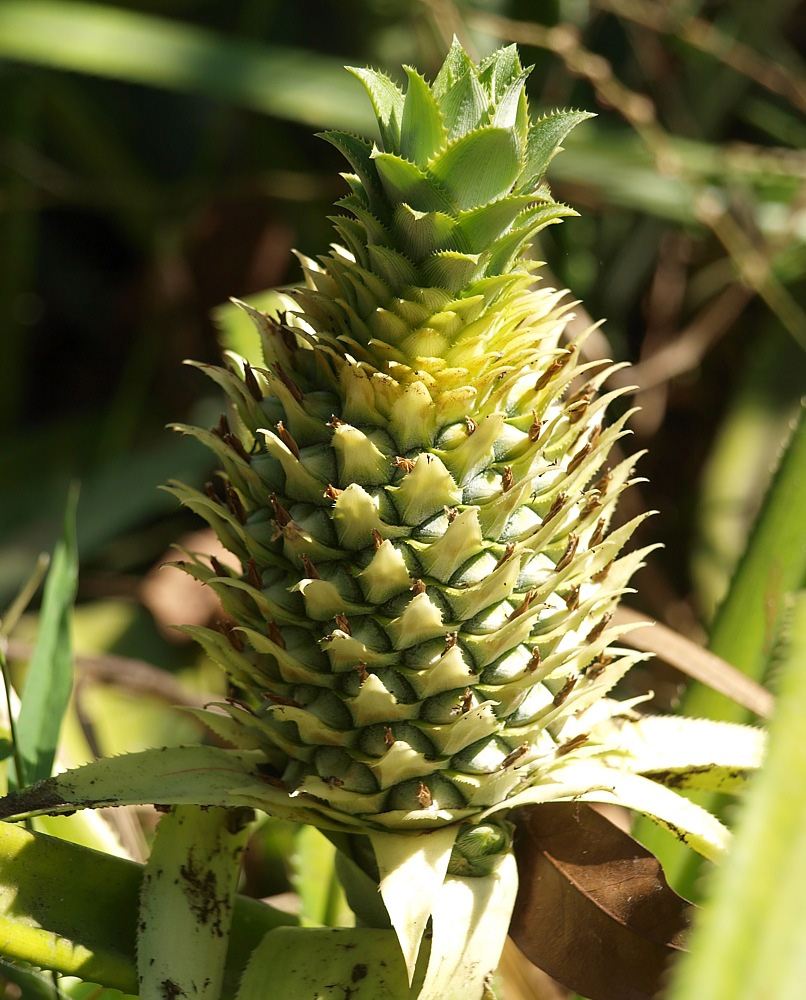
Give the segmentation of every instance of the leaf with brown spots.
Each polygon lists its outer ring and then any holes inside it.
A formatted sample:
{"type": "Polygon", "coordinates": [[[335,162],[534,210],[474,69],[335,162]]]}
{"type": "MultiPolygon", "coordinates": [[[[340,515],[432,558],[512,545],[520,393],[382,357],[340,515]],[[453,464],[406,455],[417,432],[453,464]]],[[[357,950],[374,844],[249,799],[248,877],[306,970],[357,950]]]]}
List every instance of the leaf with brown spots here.
{"type": "Polygon", "coordinates": [[[520,887],[510,928],[511,938],[533,963],[560,982],[591,1000],[649,1000],[658,993],[668,961],[681,950],[691,905],[669,887],[658,860],[633,839],[589,806],[579,803],[552,803],[520,809],[515,849],[519,870],[520,887]]]}

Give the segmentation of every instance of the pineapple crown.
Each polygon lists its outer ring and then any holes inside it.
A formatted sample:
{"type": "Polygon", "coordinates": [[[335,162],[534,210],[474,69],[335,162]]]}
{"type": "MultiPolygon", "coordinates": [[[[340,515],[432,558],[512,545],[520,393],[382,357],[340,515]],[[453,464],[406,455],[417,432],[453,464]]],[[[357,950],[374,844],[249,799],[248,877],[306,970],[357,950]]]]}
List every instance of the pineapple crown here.
{"type": "Polygon", "coordinates": [[[383,73],[369,69],[350,68],[368,90],[377,118],[381,144],[372,144],[342,132],[326,132],[322,135],[345,154],[355,172],[344,175],[353,191],[337,204],[354,217],[334,219],[338,233],[358,261],[397,292],[408,286],[434,286],[455,294],[478,280],[507,274],[538,231],[574,211],[554,201],[542,178],[563,137],[590,114],[576,111],[556,113],[530,124],[525,84],[532,67],[523,70],[515,45],[494,52],[478,66],[474,64],[456,39],[432,86],[414,68],[404,67],[409,83],[405,93],[383,73]]]}
{"type": "Polygon", "coordinates": [[[391,361],[433,369],[451,361],[450,349],[460,328],[474,319],[499,295],[529,286],[533,267],[522,256],[539,230],[576,212],[554,201],[542,177],[568,131],[592,115],[575,110],[552,113],[531,124],[525,88],[530,69],[522,68],[515,45],[495,51],[477,67],[456,39],[432,85],[412,67],[404,68],[409,82],[405,93],[387,76],[375,69],[350,69],[365,86],[376,113],[379,137],[377,144],[344,132],[330,131],[321,134],[348,159],[353,171],[343,175],[352,190],[336,204],[343,213],[332,218],[341,242],[321,264],[302,258],[309,286],[322,293],[316,303],[306,299],[305,314],[323,320],[317,332],[327,327],[358,345],[380,371],[391,361]],[[418,325],[435,317],[423,330],[418,325]]]}

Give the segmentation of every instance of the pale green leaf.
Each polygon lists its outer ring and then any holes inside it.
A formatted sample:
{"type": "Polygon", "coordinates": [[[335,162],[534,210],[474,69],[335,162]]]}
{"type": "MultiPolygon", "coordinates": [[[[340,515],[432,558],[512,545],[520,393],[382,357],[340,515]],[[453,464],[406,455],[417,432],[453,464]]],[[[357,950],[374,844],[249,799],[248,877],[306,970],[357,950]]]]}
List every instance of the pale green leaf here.
{"type": "Polygon", "coordinates": [[[392,225],[396,245],[413,260],[418,262],[426,255],[437,250],[447,249],[457,222],[453,216],[442,212],[418,212],[405,203],[401,203],[395,209],[392,225]]]}
{"type": "Polygon", "coordinates": [[[756,778],[741,809],[731,854],[723,868],[714,875],[709,895],[693,933],[690,953],[681,963],[668,996],[672,1000],[753,1000],[767,996],[782,1000],[800,1000],[806,978],[806,909],[802,903],[806,892],[806,797],[802,794],[806,778],[806,747],[802,732],[806,706],[806,593],[801,592],[794,603],[789,631],[789,652],[781,667],[779,701],[771,726],[769,754],[765,767],[756,778]]]}
{"type": "Polygon", "coordinates": [[[563,218],[577,215],[576,211],[564,205],[552,202],[521,214],[512,230],[498,240],[491,249],[486,266],[486,273],[491,274],[506,273],[511,267],[513,261],[526,245],[530,243],[538,232],[549,225],[558,223],[563,218]]]}
{"type": "Polygon", "coordinates": [[[378,122],[379,129],[384,150],[390,152],[398,152],[401,134],[401,124],[404,114],[404,96],[400,88],[386,74],[370,68],[346,67],[348,71],[361,81],[370,97],[378,122]]]}
{"type": "MultiPolygon", "coordinates": [[[[704,857],[716,861],[723,857],[730,843],[730,834],[726,827],[706,810],[671,790],[641,775],[591,760],[572,760],[566,763],[561,760],[549,773],[545,783],[537,784],[511,797],[506,804],[513,807],[523,804],[577,800],[620,805],[650,817],[704,857]]],[[[495,806],[480,815],[483,819],[497,812],[501,807],[495,806]]]]}
{"type": "Polygon", "coordinates": [[[522,212],[534,203],[535,198],[531,195],[511,195],[467,211],[461,212],[457,219],[456,248],[471,253],[480,253],[486,250],[505,233],[522,212]]]}
{"type": "Polygon", "coordinates": [[[373,928],[279,928],[267,934],[253,954],[246,969],[236,1000],[265,1000],[269,996],[290,1000],[313,1000],[342,997],[352,1000],[408,1000],[417,994],[410,992],[400,950],[393,931],[373,928]]]}
{"type": "Polygon", "coordinates": [[[526,160],[518,180],[518,191],[532,190],[543,177],[550,162],[559,150],[559,145],[565,137],[576,125],[594,116],[590,112],[578,111],[559,111],[548,115],[535,122],[529,130],[527,143],[526,160]]]}
{"type": "Polygon", "coordinates": [[[460,137],[478,128],[485,123],[488,115],[490,102],[489,97],[479,81],[474,67],[470,66],[459,76],[451,89],[442,97],[438,98],[450,141],[460,137]]]}
{"type": "Polygon", "coordinates": [[[453,293],[457,293],[471,282],[476,275],[479,268],[480,254],[466,254],[453,251],[443,251],[432,255],[421,267],[421,271],[424,281],[429,285],[444,288],[453,293]]]}
{"type": "Polygon", "coordinates": [[[470,997],[481,997],[499,964],[518,888],[517,865],[513,854],[506,854],[493,873],[479,877],[447,876],[434,906],[430,957],[424,982],[417,1000],[465,1000],[470,997]]]}
{"type": "Polygon", "coordinates": [[[366,243],[388,246],[393,242],[387,229],[365,205],[359,197],[353,194],[340,200],[337,205],[350,211],[363,226],[366,231],[364,241],[366,243]]]}
{"type": "Polygon", "coordinates": [[[401,253],[387,247],[370,245],[367,250],[372,269],[388,286],[391,290],[398,294],[408,286],[419,284],[417,272],[412,263],[401,253]]]}
{"type": "Polygon", "coordinates": [[[17,776],[19,785],[38,781],[51,773],[63,717],[72,691],[73,671],[70,619],[77,586],[78,562],[75,527],[78,489],[72,488],[69,495],[61,540],[56,547],[46,581],[36,642],[21,698],[21,706],[16,725],[17,752],[24,773],[17,776]]]}
{"type": "Polygon", "coordinates": [[[498,127],[515,130],[519,137],[527,135],[528,121],[528,114],[525,91],[525,81],[531,71],[531,66],[515,78],[509,85],[496,107],[491,119],[490,124],[498,127]]]}
{"type": "Polygon", "coordinates": [[[403,157],[423,167],[443,146],[447,138],[447,133],[441,111],[427,83],[417,71],[410,67],[404,67],[409,81],[403,109],[400,152],[403,157]]]}
{"type": "Polygon", "coordinates": [[[428,172],[444,189],[460,210],[475,208],[507,193],[516,179],[520,169],[520,156],[515,138],[510,130],[491,127],[485,127],[461,136],[429,163],[428,172]]]}
{"type": "Polygon", "coordinates": [[[260,330],[268,324],[263,313],[277,315],[288,309],[290,303],[283,293],[274,290],[249,296],[247,301],[241,302],[234,299],[215,308],[211,313],[218,331],[218,341],[222,348],[234,351],[243,356],[254,366],[262,366],[264,362],[260,339],[260,330]]]}
{"type": "Polygon", "coordinates": [[[396,155],[376,151],[373,155],[373,160],[387,199],[392,204],[404,202],[418,212],[439,212],[452,215],[456,207],[440,185],[414,164],[396,155]]]}
{"type": "Polygon", "coordinates": [[[457,824],[438,828],[421,835],[409,835],[373,832],[369,834],[376,857],[380,876],[380,892],[399,941],[410,983],[413,977],[422,938],[428,921],[439,897],[458,830],[457,824]]]}
{"type": "Polygon", "coordinates": [[[140,994],[143,998],[165,996],[165,982],[170,982],[174,995],[209,1000],[218,1000],[221,991],[235,895],[240,873],[240,856],[246,843],[251,810],[234,810],[185,805],[176,808],[161,818],[143,880],[140,898],[137,947],[140,994]]]}
{"type": "Polygon", "coordinates": [[[349,162],[362,184],[369,201],[368,207],[374,210],[379,208],[383,200],[383,196],[379,186],[378,175],[373,160],[373,150],[371,145],[364,140],[348,133],[330,130],[318,134],[319,136],[329,142],[342,153],[349,162]]]}
{"type": "Polygon", "coordinates": [[[444,61],[431,87],[435,97],[440,100],[456,81],[472,67],[472,62],[459,41],[454,34],[451,45],[444,61]]]}
{"type": "Polygon", "coordinates": [[[741,789],[753,772],[762,765],[766,743],[764,731],[743,725],[674,716],[644,716],[634,721],[621,718],[612,719],[605,727],[595,727],[597,738],[627,755],[623,765],[656,781],[677,788],[699,788],[723,791],[735,791],[741,789]]]}
{"type": "Polygon", "coordinates": [[[514,80],[521,75],[522,69],[517,46],[513,44],[496,50],[484,59],[479,66],[478,72],[480,80],[488,90],[495,101],[501,100],[502,95],[514,80]]]}
{"type": "Polygon", "coordinates": [[[187,746],[148,750],[109,759],[102,759],[44,780],[29,788],[10,794],[0,801],[0,818],[23,818],[30,816],[68,812],[76,808],[153,803],[219,806],[249,805],[282,817],[300,821],[310,821],[313,813],[299,800],[293,799],[278,786],[260,778],[257,768],[266,759],[261,752],[240,752],[214,747],[187,746]]]}

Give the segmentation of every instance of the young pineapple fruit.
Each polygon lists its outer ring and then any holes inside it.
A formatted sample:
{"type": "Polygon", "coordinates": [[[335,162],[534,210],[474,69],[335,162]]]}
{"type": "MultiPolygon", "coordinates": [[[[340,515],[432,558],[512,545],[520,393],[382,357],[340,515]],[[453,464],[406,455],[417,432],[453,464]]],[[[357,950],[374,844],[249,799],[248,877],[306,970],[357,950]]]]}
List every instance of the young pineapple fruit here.
{"type": "Polygon", "coordinates": [[[260,330],[266,367],[253,367],[232,355],[229,368],[208,370],[229,395],[232,410],[212,433],[184,427],[214,448],[222,464],[218,482],[202,493],[176,484],[179,499],[204,517],[242,564],[242,573],[193,557],[184,567],[215,590],[238,629],[195,632],[228,671],[243,698],[206,717],[213,729],[238,748],[264,751],[268,773],[324,827],[414,832],[481,817],[533,784],[552,783],[571,757],[596,753],[596,737],[573,730],[573,717],[603,697],[636,657],[606,649],[618,633],[606,624],[642,554],[616,558],[635,522],[607,534],[613,508],[631,473],[630,459],[599,477],[611,446],[623,433],[624,416],[604,429],[605,408],[616,393],[597,394],[612,366],[579,362],[579,339],[563,340],[570,313],[561,293],[537,285],[540,265],[524,256],[541,228],[575,212],[554,201],[542,177],[562,138],[588,114],[562,111],[530,123],[523,70],[514,46],[496,52],[476,67],[456,41],[432,85],[409,67],[406,93],[379,71],[354,70],[373,100],[380,136],[375,144],[339,131],[324,134],[352,166],[334,224],[341,242],[317,261],[302,257],[306,286],[289,290],[290,311],[274,319],[247,309],[260,330]]]}

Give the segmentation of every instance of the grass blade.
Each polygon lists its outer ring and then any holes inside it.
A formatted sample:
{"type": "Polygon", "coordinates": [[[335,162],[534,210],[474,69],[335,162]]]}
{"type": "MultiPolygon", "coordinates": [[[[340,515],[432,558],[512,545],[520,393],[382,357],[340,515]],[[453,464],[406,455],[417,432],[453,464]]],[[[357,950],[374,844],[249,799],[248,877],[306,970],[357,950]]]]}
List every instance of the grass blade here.
{"type": "Polygon", "coordinates": [[[806,778],[806,756],[802,736],[802,721],[806,712],[806,672],[802,669],[806,652],[806,591],[796,597],[787,637],[787,652],[782,666],[780,698],[772,724],[769,757],[743,805],[732,854],[726,866],[714,874],[711,899],[694,931],[691,954],[682,962],[668,1000],[693,1000],[704,996],[712,1000],[755,1000],[763,995],[781,1000],[796,1000],[803,996],[803,984],[806,977],[806,909],[802,906],[806,887],[806,798],[801,794],[806,778]]]}
{"type": "MultiPolygon", "coordinates": [[[[792,594],[799,590],[806,579],[806,485],[806,421],[802,405],[799,419],[773,480],[726,598],[716,615],[709,645],[712,652],[757,681],[764,681],[774,657],[775,648],[792,594]]],[[[701,867],[700,860],[684,850],[663,831],[651,829],[646,821],[639,821],[635,833],[662,861],[671,885],[684,895],[694,896],[701,867]]],[[[747,709],[703,685],[697,684],[690,690],[681,707],[681,714],[742,723],[750,721],[753,715],[747,709]]],[[[726,801],[715,792],[698,797],[698,802],[713,812],[721,814],[726,801]]]]}
{"type": "Polygon", "coordinates": [[[32,783],[50,775],[58,741],[63,716],[71,694],[73,680],[70,617],[77,586],[78,565],[75,526],[78,489],[74,486],[69,492],[62,537],[55,550],[45,586],[37,640],[25,683],[16,729],[19,756],[24,774],[17,774],[18,784],[32,783]]]}
{"type": "Polygon", "coordinates": [[[230,40],[195,26],[106,5],[58,0],[6,0],[0,7],[0,55],[9,59],[113,78],[232,102],[268,114],[319,127],[325,122],[354,130],[372,129],[374,117],[364,109],[360,90],[338,60],[310,52],[230,40]]]}
{"type": "MultiPolygon", "coordinates": [[[[731,663],[748,676],[760,681],[765,679],[781,623],[781,617],[790,595],[801,587],[806,579],[806,408],[801,405],[799,419],[771,486],[727,596],[717,613],[711,633],[709,645],[712,652],[731,663]]],[[[746,721],[748,713],[745,709],[700,686],[694,686],[684,702],[684,713],[741,722],[746,721]]]]}

